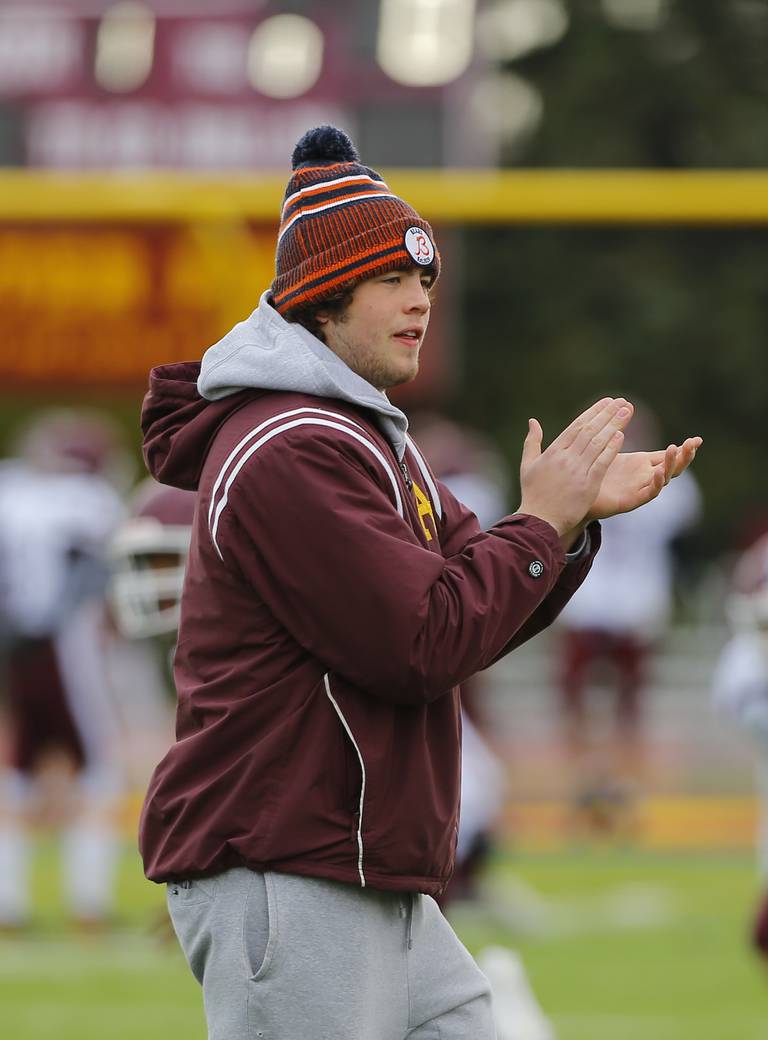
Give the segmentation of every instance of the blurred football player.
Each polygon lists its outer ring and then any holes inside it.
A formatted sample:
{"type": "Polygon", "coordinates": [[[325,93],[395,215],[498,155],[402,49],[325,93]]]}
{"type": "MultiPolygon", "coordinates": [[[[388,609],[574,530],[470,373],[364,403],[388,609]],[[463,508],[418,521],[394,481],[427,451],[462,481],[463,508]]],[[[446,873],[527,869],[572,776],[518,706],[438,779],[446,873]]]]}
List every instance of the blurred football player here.
{"type": "Polygon", "coordinates": [[[66,900],[73,917],[84,925],[101,924],[111,915],[116,845],[114,818],[121,780],[115,758],[119,728],[108,685],[104,651],[104,594],[107,578],[106,547],[123,514],[122,500],[104,470],[121,456],[111,424],[97,415],[56,410],[32,422],[20,438],[18,457],[0,464],[0,611],[7,746],[0,782],[0,926],[11,928],[26,925],[30,916],[29,867],[29,826],[42,822],[61,830],[63,880],[66,900]]]}
{"type": "Polygon", "coordinates": [[[764,895],[756,915],[753,931],[754,944],[764,957],[768,957],[768,535],[764,535],[740,557],[734,572],[733,585],[726,606],[733,633],[720,655],[713,679],[713,698],[715,707],[753,737],[756,748],[756,778],[759,797],[758,862],[764,895]]]}
{"type": "Polygon", "coordinates": [[[179,619],[179,607],[196,500],[195,493],[161,485],[149,477],[135,491],[130,508],[130,514],[117,531],[111,543],[112,577],[110,585],[110,598],[115,619],[122,634],[131,639],[176,635],[179,619]]]}
{"type": "Polygon", "coordinates": [[[135,489],[128,503],[128,514],[110,542],[111,573],[108,592],[111,616],[120,638],[114,640],[109,657],[113,684],[123,707],[127,766],[132,783],[143,787],[159,752],[172,737],[175,696],[171,674],[179,617],[179,608],[196,499],[195,493],[161,485],[149,477],[135,489]]]}
{"type": "MultiPolygon", "coordinates": [[[[503,807],[505,783],[504,766],[495,753],[484,706],[484,677],[482,672],[461,684],[462,751],[461,772],[461,807],[454,873],[438,903],[445,910],[457,901],[472,900],[475,907],[486,898],[480,883],[494,845],[494,835],[503,807]]],[[[434,472],[455,497],[476,515],[482,529],[488,529],[508,511],[506,476],[503,463],[492,444],[481,433],[434,413],[414,417],[411,427],[434,472]]],[[[554,1040],[554,1030],[534,995],[519,954],[508,948],[496,946],[480,950],[476,959],[490,982],[494,996],[494,1016],[499,1040],[554,1040]]],[[[518,909],[499,906],[499,894],[494,893],[489,908],[493,916],[515,921],[518,909]]]]}
{"type": "MultiPolygon", "coordinates": [[[[647,685],[650,663],[671,618],[673,583],[671,543],[695,522],[700,510],[700,495],[694,478],[688,470],[645,509],[613,516],[604,522],[602,548],[588,580],[565,607],[557,623],[560,631],[558,689],[566,750],[571,766],[578,825],[609,834],[628,832],[634,824],[634,795],[644,776],[643,694],[647,685]],[[594,682],[605,682],[613,696],[613,723],[604,739],[589,695],[594,682]]],[[[623,452],[644,450],[659,437],[657,420],[647,407],[635,401],[635,416],[625,435],[623,452]]]]}

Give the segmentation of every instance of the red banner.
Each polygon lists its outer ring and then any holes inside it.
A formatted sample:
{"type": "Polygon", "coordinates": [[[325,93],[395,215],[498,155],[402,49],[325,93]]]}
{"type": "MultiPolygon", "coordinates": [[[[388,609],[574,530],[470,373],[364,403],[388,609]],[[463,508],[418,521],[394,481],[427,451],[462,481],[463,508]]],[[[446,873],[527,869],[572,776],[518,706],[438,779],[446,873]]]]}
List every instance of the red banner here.
{"type": "MultiPolygon", "coordinates": [[[[275,226],[166,224],[153,226],[111,225],[8,226],[0,228],[0,380],[4,386],[31,388],[110,386],[145,386],[150,367],[175,361],[197,359],[233,325],[248,315],[274,277],[275,226]]],[[[438,306],[423,357],[422,371],[415,389],[420,397],[435,395],[445,375],[444,319],[438,306]]]]}

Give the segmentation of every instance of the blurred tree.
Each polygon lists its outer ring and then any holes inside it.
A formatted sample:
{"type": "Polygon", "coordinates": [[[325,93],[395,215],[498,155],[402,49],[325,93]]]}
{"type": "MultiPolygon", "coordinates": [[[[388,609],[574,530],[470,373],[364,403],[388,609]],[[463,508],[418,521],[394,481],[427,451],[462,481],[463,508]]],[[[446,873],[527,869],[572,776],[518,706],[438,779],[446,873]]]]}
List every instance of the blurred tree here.
{"type": "MultiPolygon", "coordinates": [[[[464,235],[462,367],[452,411],[496,436],[515,471],[528,415],[536,415],[552,437],[589,401],[605,393],[637,394],[658,412],[668,439],[701,433],[706,443],[695,467],[705,495],[705,515],[695,548],[701,561],[723,553],[756,515],[768,515],[768,488],[764,463],[768,409],[768,250],[768,228],[503,228],[467,228],[464,235]]],[[[521,151],[519,142],[508,148],[505,163],[538,167],[768,167],[768,61],[768,0],[668,0],[655,27],[642,30],[616,27],[605,15],[611,0],[571,0],[569,30],[555,46],[533,52],[502,67],[533,82],[545,100],[541,126],[521,151]]]]}
{"type": "Polygon", "coordinates": [[[465,267],[462,371],[455,399],[456,414],[495,435],[515,470],[529,414],[539,418],[549,439],[586,405],[603,394],[637,395],[649,402],[660,417],[666,439],[675,441],[692,432],[703,435],[706,445],[695,465],[707,505],[699,541],[703,555],[718,555],[736,539],[750,513],[768,512],[768,481],[764,478],[768,405],[768,353],[764,347],[768,307],[768,260],[765,231],[729,229],[493,229],[467,230],[464,250],[474,260],[465,267]]]}
{"type": "Polygon", "coordinates": [[[763,0],[669,0],[656,27],[643,30],[616,27],[605,16],[602,0],[575,0],[569,5],[570,27],[556,47],[536,51],[503,67],[533,81],[544,97],[544,117],[539,131],[521,157],[516,150],[506,158],[528,166],[641,167],[768,167],[768,135],[759,132],[768,114],[768,4],[763,0]]]}

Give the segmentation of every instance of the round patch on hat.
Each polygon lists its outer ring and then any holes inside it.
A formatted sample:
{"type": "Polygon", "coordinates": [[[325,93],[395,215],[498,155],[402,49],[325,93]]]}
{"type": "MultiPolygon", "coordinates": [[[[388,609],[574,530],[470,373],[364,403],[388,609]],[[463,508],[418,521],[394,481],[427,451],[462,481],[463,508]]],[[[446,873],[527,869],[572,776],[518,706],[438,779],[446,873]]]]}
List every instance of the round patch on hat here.
{"type": "Polygon", "coordinates": [[[409,254],[415,263],[424,266],[433,263],[435,256],[435,248],[427,232],[422,227],[412,226],[405,232],[404,243],[409,254]]]}

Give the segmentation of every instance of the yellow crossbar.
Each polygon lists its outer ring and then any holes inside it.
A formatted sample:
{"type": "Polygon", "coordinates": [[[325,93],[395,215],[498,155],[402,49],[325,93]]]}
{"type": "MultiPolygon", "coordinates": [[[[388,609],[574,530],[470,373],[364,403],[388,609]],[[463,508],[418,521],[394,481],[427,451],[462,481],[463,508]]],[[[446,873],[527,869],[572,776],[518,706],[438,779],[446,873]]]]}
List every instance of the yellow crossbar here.
{"type": "MultiPolygon", "coordinates": [[[[768,171],[515,170],[511,171],[389,170],[384,174],[391,187],[434,223],[480,224],[503,223],[660,224],[768,224],[768,171]]],[[[47,171],[0,169],[0,222],[189,222],[196,223],[240,221],[276,222],[287,178],[281,175],[166,173],[55,173],[47,171]]]]}

